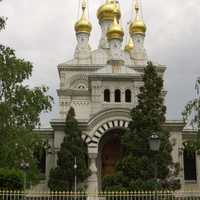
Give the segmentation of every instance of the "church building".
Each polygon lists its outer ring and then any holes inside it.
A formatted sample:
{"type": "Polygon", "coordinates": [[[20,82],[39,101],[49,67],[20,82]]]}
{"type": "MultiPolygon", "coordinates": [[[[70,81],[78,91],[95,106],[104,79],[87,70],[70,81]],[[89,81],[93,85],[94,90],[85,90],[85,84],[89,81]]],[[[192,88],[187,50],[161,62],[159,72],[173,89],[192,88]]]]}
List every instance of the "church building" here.
{"type": "MultiPolygon", "coordinates": [[[[128,127],[131,109],[137,105],[137,95],[139,92],[139,88],[143,85],[142,76],[148,60],[151,60],[148,55],[145,49],[145,40],[147,28],[141,14],[141,7],[137,0],[135,0],[133,18],[129,24],[129,35],[124,48],[123,41],[125,41],[124,30],[120,22],[121,16],[120,4],[115,0],[105,0],[104,4],[100,6],[97,12],[97,16],[101,31],[98,48],[94,50],[91,49],[89,41],[92,29],[92,25],[88,17],[88,12],[87,1],[82,0],[82,15],[75,25],[75,31],[77,42],[73,58],[66,62],[58,65],[58,70],[60,81],[60,86],[57,92],[59,99],[59,115],[57,119],[53,119],[50,123],[52,128],[44,129],[39,129],[40,133],[47,142],[49,147],[46,151],[45,156],[45,167],[44,171],[47,181],[51,168],[56,168],[57,154],[64,137],[64,126],[66,115],[70,107],[74,108],[79,125],[82,131],[82,138],[87,143],[89,155],[91,175],[88,179],[88,191],[93,192],[100,191],[102,186],[102,176],[114,174],[114,167],[120,155],[121,149],[120,140],[120,136],[128,127]]],[[[192,130],[186,129],[183,121],[179,121],[167,120],[164,126],[170,133],[170,140],[173,146],[172,156],[174,162],[180,163],[180,169],[178,178],[181,180],[181,189],[184,190],[196,189],[200,188],[200,153],[188,156],[184,151],[183,142],[189,138],[194,137],[195,133],[192,130]]],[[[164,76],[166,66],[154,63],[160,76],[164,76]]],[[[130,0],[130,7],[132,6],[130,0]]]]}

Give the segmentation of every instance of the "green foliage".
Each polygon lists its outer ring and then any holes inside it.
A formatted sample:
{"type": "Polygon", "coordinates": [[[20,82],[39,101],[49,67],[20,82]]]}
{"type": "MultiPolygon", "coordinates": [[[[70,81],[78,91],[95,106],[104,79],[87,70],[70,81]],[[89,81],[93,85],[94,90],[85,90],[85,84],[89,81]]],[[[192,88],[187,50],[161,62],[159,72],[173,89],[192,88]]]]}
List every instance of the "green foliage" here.
{"type": "Polygon", "coordinates": [[[23,173],[22,175],[21,171],[12,169],[0,169],[0,190],[13,190],[11,191],[18,190],[22,190],[23,188],[23,173]]]}
{"type": "Polygon", "coordinates": [[[32,133],[32,129],[40,125],[40,116],[41,112],[47,112],[51,110],[52,97],[46,94],[49,89],[46,87],[38,87],[31,89],[26,85],[25,86],[24,81],[30,78],[32,74],[32,64],[22,59],[17,58],[13,49],[0,45],[0,166],[7,168],[15,168],[19,170],[21,161],[29,162],[30,166],[29,174],[32,179],[36,179],[37,170],[35,158],[34,160],[33,155],[34,149],[40,142],[40,138],[32,133]]]}
{"type": "MultiPolygon", "coordinates": [[[[5,28],[5,23],[6,19],[4,17],[0,17],[0,31],[5,28]]],[[[0,0],[1,3],[2,0],[0,0]]]]}
{"type": "Polygon", "coordinates": [[[170,173],[169,167],[173,167],[172,159],[171,155],[172,147],[169,141],[169,133],[161,127],[165,121],[166,106],[165,108],[164,104],[163,87],[163,82],[162,78],[158,75],[155,67],[154,67],[150,61],[144,71],[143,79],[144,85],[140,88],[140,92],[138,96],[138,105],[132,109],[131,114],[132,119],[129,124],[129,130],[122,136],[123,154],[122,159],[117,163],[116,170],[116,175],[103,181],[103,190],[112,189],[114,185],[114,187],[121,188],[129,190],[151,190],[155,189],[156,184],[158,189],[162,188],[161,182],[165,180],[166,181],[168,180],[170,173]],[[150,151],[149,144],[149,138],[153,133],[157,133],[160,138],[161,144],[159,152],[154,152],[150,151]],[[154,174],[155,164],[156,160],[158,165],[158,177],[159,181],[154,180],[154,174]],[[108,180],[113,184],[110,185],[108,184],[108,180]]]}
{"type": "MultiPolygon", "coordinates": [[[[36,180],[38,172],[37,167],[36,160],[33,156],[35,149],[41,145],[41,141],[38,135],[32,133],[32,129],[40,125],[40,116],[41,112],[47,112],[51,110],[52,97],[46,94],[49,88],[45,87],[38,87],[31,89],[23,82],[31,77],[33,67],[31,63],[21,59],[17,58],[13,49],[4,46],[0,44],[0,166],[3,168],[14,169],[20,169],[20,163],[23,161],[29,163],[30,169],[27,171],[28,177],[32,182],[36,180]]],[[[5,28],[6,17],[0,17],[0,31],[5,28]]]]}
{"type": "Polygon", "coordinates": [[[9,127],[23,127],[27,128],[31,130],[32,129],[39,124],[40,119],[39,116],[42,111],[47,111],[51,110],[51,105],[52,97],[44,94],[49,90],[45,87],[37,87],[33,89],[28,89],[30,88],[22,83],[27,79],[29,79],[32,73],[32,68],[33,68],[32,64],[21,59],[16,58],[14,50],[11,49],[0,44],[0,81],[1,79],[0,86],[1,87],[0,94],[0,121],[2,122],[0,128],[5,129],[9,127]]]}
{"type": "Polygon", "coordinates": [[[0,30],[4,29],[5,27],[5,18],[1,17],[0,18],[0,30]]]}
{"type": "Polygon", "coordinates": [[[184,148],[189,152],[199,151],[200,149],[200,78],[198,78],[195,85],[195,90],[196,94],[194,99],[188,102],[183,112],[182,111],[183,120],[188,123],[193,127],[193,129],[197,131],[197,134],[195,138],[189,140],[184,143],[184,148]]]}
{"type": "Polygon", "coordinates": [[[51,190],[62,191],[72,191],[74,188],[74,179],[75,175],[74,164],[75,157],[76,157],[77,163],[77,167],[76,171],[77,179],[79,185],[84,182],[89,175],[88,164],[88,156],[87,147],[81,137],[81,132],[78,126],[78,122],[75,118],[75,113],[73,108],[71,108],[68,113],[65,124],[65,136],[63,141],[61,145],[60,151],[58,153],[57,168],[51,170],[50,175],[49,183],[48,184],[51,190]]]}

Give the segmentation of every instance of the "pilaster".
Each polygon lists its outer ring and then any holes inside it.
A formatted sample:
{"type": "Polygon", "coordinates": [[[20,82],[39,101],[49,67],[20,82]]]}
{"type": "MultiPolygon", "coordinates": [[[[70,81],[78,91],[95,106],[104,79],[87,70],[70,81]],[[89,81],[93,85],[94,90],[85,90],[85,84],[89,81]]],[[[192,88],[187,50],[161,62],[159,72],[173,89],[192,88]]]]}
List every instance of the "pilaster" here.
{"type": "Polygon", "coordinates": [[[178,151],[179,160],[180,168],[179,176],[181,185],[183,189],[185,187],[184,174],[184,169],[183,154],[183,148],[179,148],[178,151]]]}
{"type": "Polygon", "coordinates": [[[88,153],[89,153],[90,165],[89,170],[90,168],[91,173],[90,177],[88,179],[88,185],[87,192],[90,193],[94,194],[98,192],[98,184],[97,167],[97,163],[96,165],[97,161],[98,149],[96,148],[90,148],[89,146],[88,153]]]}

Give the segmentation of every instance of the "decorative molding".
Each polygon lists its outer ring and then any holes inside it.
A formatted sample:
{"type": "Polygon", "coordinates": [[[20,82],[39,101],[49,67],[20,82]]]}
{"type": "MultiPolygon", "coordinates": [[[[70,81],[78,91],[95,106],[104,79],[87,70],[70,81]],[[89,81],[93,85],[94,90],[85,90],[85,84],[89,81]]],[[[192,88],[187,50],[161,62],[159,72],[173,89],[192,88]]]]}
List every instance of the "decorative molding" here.
{"type": "Polygon", "coordinates": [[[70,89],[62,90],[58,89],[60,90],[57,90],[57,93],[59,97],[62,96],[90,96],[90,92],[87,90],[74,90],[70,89]]]}
{"type": "Polygon", "coordinates": [[[80,83],[83,83],[87,85],[88,83],[88,76],[85,72],[84,74],[78,74],[74,75],[71,77],[69,79],[67,83],[68,86],[69,84],[70,88],[73,87],[75,86],[73,85],[76,85],[80,83]]]}
{"type": "MultiPolygon", "coordinates": [[[[113,108],[105,109],[99,112],[92,116],[91,117],[89,122],[88,123],[89,128],[90,130],[94,128],[98,123],[105,119],[116,117],[128,119],[130,119],[130,113],[131,109],[130,108],[126,108],[112,107],[113,108]]],[[[115,105],[116,107],[116,104],[115,105]]]]}
{"type": "Polygon", "coordinates": [[[81,101],[72,101],[72,104],[78,106],[85,105],[89,105],[89,101],[83,101],[79,100],[81,101]]]}
{"type": "Polygon", "coordinates": [[[98,147],[99,142],[104,134],[110,130],[112,129],[119,128],[127,129],[128,127],[129,122],[125,120],[113,120],[109,121],[100,126],[96,131],[92,138],[85,140],[88,145],[88,147],[98,147]]]}

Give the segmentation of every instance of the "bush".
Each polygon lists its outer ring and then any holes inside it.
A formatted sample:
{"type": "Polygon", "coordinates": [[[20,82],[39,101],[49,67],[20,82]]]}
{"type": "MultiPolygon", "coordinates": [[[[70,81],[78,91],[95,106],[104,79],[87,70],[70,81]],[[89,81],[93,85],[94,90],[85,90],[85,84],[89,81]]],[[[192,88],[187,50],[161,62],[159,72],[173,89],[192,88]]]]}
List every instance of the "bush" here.
{"type": "Polygon", "coordinates": [[[0,190],[22,190],[23,188],[23,174],[20,170],[10,169],[0,169],[0,190]]]}

